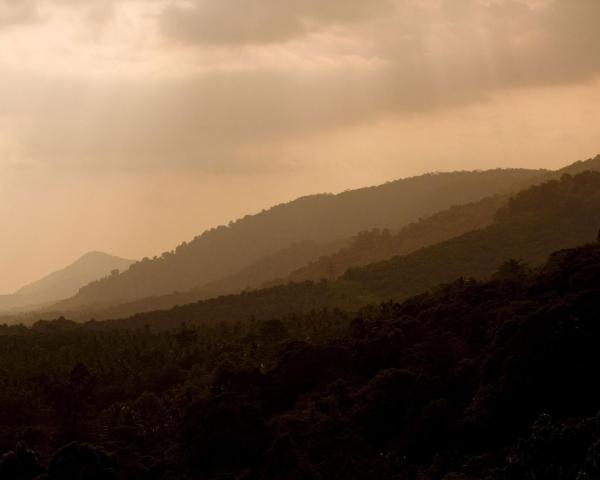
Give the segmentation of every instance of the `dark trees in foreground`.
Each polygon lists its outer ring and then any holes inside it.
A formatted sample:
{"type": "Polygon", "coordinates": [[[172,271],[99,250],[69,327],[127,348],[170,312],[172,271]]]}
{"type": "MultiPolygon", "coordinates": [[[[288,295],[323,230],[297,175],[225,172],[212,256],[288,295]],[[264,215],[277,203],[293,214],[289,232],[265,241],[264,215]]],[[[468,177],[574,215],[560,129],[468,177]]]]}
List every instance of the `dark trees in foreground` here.
{"type": "Polygon", "coordinates": [[[499,479],[504,480],[539,479],[555,480],[600,478],[600,315],[600,244],[555,253],[543,269],[532,272],[518,262],[507,262],[492,281],[484,283],[463,279],[407,301],[368,307],[351,316],[337,310],[323,310],[271,320],[185,325],[172,318],[176,328],[169,332],[115,329],[101,322],[78,325],[67,321],[41,322],[30,328],[0,327],[0,478],[5,479],[332,479],[499,479]]]}

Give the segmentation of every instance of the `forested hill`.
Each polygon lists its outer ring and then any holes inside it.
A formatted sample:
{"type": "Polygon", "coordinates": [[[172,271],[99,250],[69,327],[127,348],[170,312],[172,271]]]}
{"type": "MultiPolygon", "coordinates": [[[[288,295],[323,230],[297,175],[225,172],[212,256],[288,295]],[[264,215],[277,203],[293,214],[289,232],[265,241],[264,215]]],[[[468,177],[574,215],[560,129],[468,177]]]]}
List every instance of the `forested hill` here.
{"type": "MultiPolygon", "coordinates": [[[[198,323],[216,321],[237,321],[253,316],[257,318],[268,318],[325,308],[337,308],[355,310],[368,303],[392,300],[402,300],[425,291],[439,284],[453,281],[459,277],[483,279],[489,276],[507,259],[522,260],[532,267],[537,266],[553,251],[572,247],[595,240],[600,226],[600,172],[585,172],[575,176],[565,175],[559,180],[555,180],[533,187],[514,196],[506,206],[499,210],[492,225],[417,251],[411,254],[351,270],[334,281],[293,283],[286,285],[217,298],[164,311],[151,312],[116,321],[120,326],[168,328],[180,322],[198,323]]],[[[118,315],[118,308],[113,311],[118,315]]]]}
{"type": "Polygon", "coordinates": [[[59,308],[66,309],[87,305],[119,303],[155,295],[188,290],[233,274],[264,256],[288,247],[295,242],[307,241],[328,242],[350,237],[360,231],[375,228],[398,227],[453,205],[471,202],[490,195],[512,191],[514,186],[539,177],[545,171],[514,169],[477,172],[458,172],[431,174],[391,182],[383,185],[344,192],[336,195],[326,194],[304,197],[289,203],[279,205],[255,215],[250,215],[229,224],[208,231],[158,258],[142,260],[119,275],[94,282],[84,288],[68,302],[61,304],[59,308]]]}
{"type": "Polygon", "coordinates": [[[508,259],[518,259],[533,267],[541,264],[550,253],[556,250],[573,247],[594,240],[600,228],[600,172],[585,172],[575,176],[565,175],[559,180],[551,181],[524,191],[512,198],[507,206],[499,210],[494,223],[488,227],[418,251],[412,254],[347,272],[342,278],[346,281],[355,282],[374,292],[381,298],[403,298],[417,294],[434,285],[454,280],[459,277],[472,277],[480,279],[490,275],[498,265],[508,259]]]}
{"type": "MultiPolygon", "coordinates": [[[[511,195],[495,195],[466,205],[457,205],[405,226],[397,232],[391,232],[386,229],[360,232],[343,248],[336,252],[322,257],[289,274],[286,278],[270,282],[272,285],[289,281],[299,281],[337,278],[349,269],[388,259],[394,256],[404,255],[420,248],[438,243],[474,230],[485,227],[492,223],[496,211],[508,201],[511,195]]],[[[565,174],[575,175],[589,170],[600,171],[600,155],[594,158],[576,162],[559,170],[545,173],[536,179],[536,183],[558,179],[565,174]]],[[[532,182],[528,180],[522,183],[523,189],[531,187],[532,182]]]]}
{"type": "Polygon", "coordinates": [[[488,225],[493,222],[496,211],[508,201],[509,196],[495,195],[466,205],[456,206],[410,224],[395,234],[386,229],[362,232],[349,240],[320,244],[313,242],[301,242],[261,259],[233,275],[188,291],[146,298],[113,306],[58,312],[54,310],[46,312],[38,312],[15,319],[29,323],[44,318],[49,319],[62,315],[81,320],[124,317],[140,313],[166,309],[224,295],[236,294],[246,290],[254,290],[287,283],[338,277],[351,267],[361,266],[419,249],[488,225]]]}
{"type": "MultiPolygon", "coordinates": [[[[292,281],[319,280],[323,278],[333,279],[343,274],[349,269],[388,259],[396,255],[404,255],[425,246],[431,245],[488,225],[492,222],[496,210],[508,200],[509,194],[489,196],[474,202],[454,206],[424,217],[398,230],[399,225],[390,225],[386,228],[362,231],[352,237],[327,242],[307,240],[292,243],[281,249],[266,254],[232,274],[222,275],[218,279],[194,286],[191,290],[146,297],[131,301],[126,301],[118,305],[90,304],[81,305],[78,298],[63,303],[40,315],[51,319],[57,312],[83,319],[92,317],[101,318],[132,315],[136,313],[164,309],[222,295],[239,293],[243,290],[272,286],[292,281]]],[[[547,172],[518,181],[520,187],[525,188],[540,181],[558,178],[565,173],[578,173],[587,169],[600,169],[600,156],[583,161],[577,162],[557,171],[547,172]]],[[[23,317],[16,321],[30,321],[23,317]]]]}
{"type": "MultiPolygon", "coordinates": [[[[352,480],[377,479],[512,480],[535,479],[567,480],[600,478],[600,390],[597,379],[600,375],[600,244],[555,253],[539,274],[517,268],[501,268],[490,282],[458,281],[400,304],[372,305],[351,316],[332,310],[266,321],[245,320],[229,324],[200,323],[193,328],[176,328],[170,332],[99,330],[97,324],[75,324],[64,321],[40,322],[32,328],[0,327],[0,364],[4,367],[0,397],[0,478],[13,479],[124,478],[281,479],[340,478],[352,480]]],[[[513,205],[512,214],[525,213],[550,191],[541,190],[513,205]]]]}
{"type": "Polygon", "coordinates": [[[364,266],[400,255],[404,255],[421,248],[436,244],[475,230],[483,228],[491,224],[497,211],[504,206],[510,197],[506,195],[497,195],[485,198],[479,201],[452,207],[408,225],[395,232],[385,229],[377,229],[361,232],[352,238],[348,245],[334,253],[322,256],[317,260],[311,262],[294,271],[285,278],[272,281],[272,285],[286,283],[290,281],[299,282],[309,280],[336,279],[350,269],[364,266]]]}

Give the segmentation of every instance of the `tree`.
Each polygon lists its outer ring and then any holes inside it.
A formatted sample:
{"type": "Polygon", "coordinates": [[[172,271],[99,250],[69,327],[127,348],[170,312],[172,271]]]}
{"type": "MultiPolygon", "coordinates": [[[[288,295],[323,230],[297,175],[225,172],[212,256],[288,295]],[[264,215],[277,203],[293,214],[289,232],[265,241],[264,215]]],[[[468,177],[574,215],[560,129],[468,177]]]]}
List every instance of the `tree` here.
{"type": "Polygon", "coordinates": [[[501,264],[497,271],[494,275],[494,279],[502,281],[516,281],[522,280],[526,277],[529,272],[527,265],[523,260],[517,259],[509,259],[501,264]]]}

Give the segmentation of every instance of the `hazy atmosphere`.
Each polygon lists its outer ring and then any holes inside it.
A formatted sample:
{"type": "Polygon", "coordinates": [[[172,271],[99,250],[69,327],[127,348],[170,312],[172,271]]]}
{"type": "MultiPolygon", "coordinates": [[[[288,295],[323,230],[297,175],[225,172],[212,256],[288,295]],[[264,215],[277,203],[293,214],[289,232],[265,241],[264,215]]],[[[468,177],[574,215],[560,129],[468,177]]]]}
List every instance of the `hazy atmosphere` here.
{"type": "Polygon", "coordinates": [[[556,168],[600,151],[600,28],[600,3],[596,0],[326,0],[216,0],[93,0],[0,0],[0,261],[0,293],[7,293],[95,248],[131,259],[156,255],[211,227],[305,194],[348,189],[427,172],[500,167],[556,168]]]}
{"type": "Polygon", "coordinates": [[[600,480],[600,0],[0,0],[0,480],[600,480]]]}

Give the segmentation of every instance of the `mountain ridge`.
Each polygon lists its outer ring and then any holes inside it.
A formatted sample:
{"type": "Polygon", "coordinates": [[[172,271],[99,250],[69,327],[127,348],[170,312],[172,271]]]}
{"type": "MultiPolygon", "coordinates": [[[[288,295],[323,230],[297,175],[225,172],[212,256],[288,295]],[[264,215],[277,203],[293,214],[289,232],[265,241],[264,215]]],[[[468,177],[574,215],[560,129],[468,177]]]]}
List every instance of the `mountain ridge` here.
{"type": "MultiPolygon", "coordinates": [[[[250,289],[265,288],[289,282],[317,281],[323,278],[332,279],[339,277],[349,268],[359,267],[413,251],[488,225],[492,223],[496,211],[508,201],[510,194],[489,196],[468,204],[456,205],[423,218],[387,235],[385,230],[379,231],[363,232],[346,241],[346,245],[341,250],[316,258],[300,268],[280,277],[274,277],[262,283],[256,282],[243,284],[249,276],[239,275],[231,277],[237,285],[235,289],[229,288],[225,279],[184,292],[150,297],[113,306],[99,306],[92,308],[91,316],[102,318],[110,318],[109,312],[120,312],[119,316],[169,308],[218,296],[238,293],[245,287],[250,289]]],[[[600,155],[590,159],[573,163],[556,171],[548,171],[532,177],[525,183],[526,187],[544,180],[556,179],[569,172],[574,173],[591,169],[600,169],[600,155]]],[[[260,271],[260,260],[255,265],[246,268],[260,271]]],[[[55,309],[60,311],[63,305],[57,305],[55,309]]],[[[68,307],[62,311],[68,316],[68,307]]]]}
{"type": "Polygon", "coordinates": [[[13,309],[23,309],[58,301],[76,294],[79,289],[91,281],[96,280],[115,271],[130,267],[133,261],[98,251],[91,251],[86,253],[67,266],[52,272],[35,281],[29,283],[21,287],[12,294],[0,296],[0,308],[13,309]]]}
{"type": "Polygon", "coordinates": [[[81,289],[76,296],[61,304],[60,308],[68,309],[86,305],[122,303],[147,297],[189,290],[234,274],[264,256],[285,248],[294,243],[303,241],[330,242],[349,237],[362,230],[373,228],[399,227],[452,205],[475,201],[495,193],[510,193],[515,185],[522,181],[539,177],[546,170],[506,169],[428,174],[335,194],[321,194],[303,197],[239,219],[229,225],[211,229],[172,250],[152,259],[145,259],[132,265],[128,270],[113,278],[94,282],[81,289]]]}
{"type": "MultiPolygon", "coordinates": [[[[314,310],[338,308],[347,311],[354,311],[370,303],[405,300],[409,297],[423,293],[438,285],[451,282],[461,277],[483,280],[492,275],[503,262],[511,258],[529,263],[533,267],[540,265],[551,252],[595,241],[600,227],[600,172],[589,171],[573,176],[564,174],[560,180],[553,180],[519,193],[497,215],[492,225],[419,250],[410,254],[350,270],[334,281],[291,283],[234,295],[229,295],[180,306],[167,310],[144,313],[113,320],[115,326],[126,328],[141,328],[147,325],[156,328],[172,328],[179,323],[218,322],[232,323],[252,317],[262,320],[309,312],[314,310]]],[[[110,311],[118,314],[118,306],[110,311]]]]}

